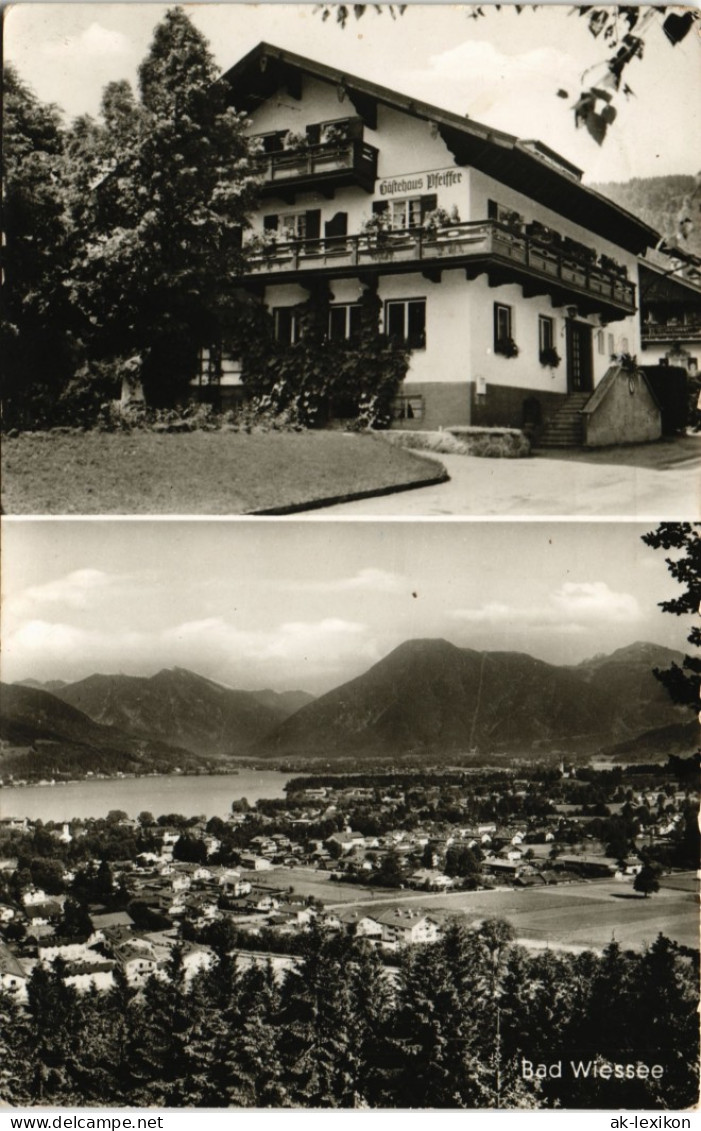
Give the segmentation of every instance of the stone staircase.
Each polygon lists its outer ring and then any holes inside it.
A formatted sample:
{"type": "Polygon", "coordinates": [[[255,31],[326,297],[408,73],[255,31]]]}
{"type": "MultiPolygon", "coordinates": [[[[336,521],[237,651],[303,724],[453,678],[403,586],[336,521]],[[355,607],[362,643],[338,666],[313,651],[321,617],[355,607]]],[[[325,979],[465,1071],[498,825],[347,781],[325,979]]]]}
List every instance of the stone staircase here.
{"type": "Polygon", "coordinates": [[[546,422],[538,442],[537,446],[543,448],[554,448],[581,447],[584,442],[584,433],[581,412],[591,396],[591,392],[569,394],[563,400],[562,404],[546,422]]]}

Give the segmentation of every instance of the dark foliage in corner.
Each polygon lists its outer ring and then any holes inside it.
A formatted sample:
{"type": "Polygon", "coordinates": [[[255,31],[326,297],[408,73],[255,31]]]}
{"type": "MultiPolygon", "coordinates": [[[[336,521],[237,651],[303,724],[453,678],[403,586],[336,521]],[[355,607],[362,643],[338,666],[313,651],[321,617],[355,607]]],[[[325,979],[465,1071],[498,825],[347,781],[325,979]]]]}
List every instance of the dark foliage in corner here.
{"type": "MultiPolygon", "coordinates": [[[[650,547],[674,552],[673,556],[666,558],[667,569],[676,582],[683,588],[680,596],[658,603],[663,611],[678,616],[688,615],[697,616],[701,601],[701,523],[662,523],[655,530],[642,536],[643,542],[650,547]]],[[[701,689],[701,658],[697,655],[685,655],[682,666],[673,663],[671,667],[665,670],[655,669],[655,675],[665,687],[673,701],[698,712],[701,689]]],[[[697,650],[701,644],[701,628],[695,623],[686,638],[697,650]]]]}

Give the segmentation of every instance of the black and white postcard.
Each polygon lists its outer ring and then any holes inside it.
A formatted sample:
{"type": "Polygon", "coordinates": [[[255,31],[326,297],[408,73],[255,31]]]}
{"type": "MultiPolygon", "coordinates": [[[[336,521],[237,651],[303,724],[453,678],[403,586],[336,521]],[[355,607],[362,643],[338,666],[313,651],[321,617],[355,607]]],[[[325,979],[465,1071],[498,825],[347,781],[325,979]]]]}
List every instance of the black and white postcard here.
{"type": "Polygon", "coordinates": [[[685,1129],[699,1100],[699,676],[701,401],[700,13],[686,7],[20,3],[5,10],[3,138],[2,643],[0,730],[0,1104],[7,1113],[51,1113],[54,1129],[107,1126],[60,1122],[65,1112],[113,1112],[116,1127],[166,1128],[186,1112],[213,1123],[245,1111],[444,1112],[646,1112],[685,1129]]]}

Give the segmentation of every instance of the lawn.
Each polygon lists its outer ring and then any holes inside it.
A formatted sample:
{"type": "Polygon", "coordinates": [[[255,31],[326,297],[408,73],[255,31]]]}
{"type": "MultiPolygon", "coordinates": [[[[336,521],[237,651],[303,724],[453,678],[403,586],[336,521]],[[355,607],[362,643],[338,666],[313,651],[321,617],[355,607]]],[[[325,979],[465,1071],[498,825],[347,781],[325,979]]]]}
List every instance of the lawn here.
{"type": "Polygon", "coordinates": [[[300,433],[223,433],[158,434],[144,431],[131,433],[26,433],[2,440],[2,501],[5,514],[247,514],[302,509],[321,502],[435,482],[444,474],[441,464],[393,447],[371,436],[328,431],[300,433]]]}

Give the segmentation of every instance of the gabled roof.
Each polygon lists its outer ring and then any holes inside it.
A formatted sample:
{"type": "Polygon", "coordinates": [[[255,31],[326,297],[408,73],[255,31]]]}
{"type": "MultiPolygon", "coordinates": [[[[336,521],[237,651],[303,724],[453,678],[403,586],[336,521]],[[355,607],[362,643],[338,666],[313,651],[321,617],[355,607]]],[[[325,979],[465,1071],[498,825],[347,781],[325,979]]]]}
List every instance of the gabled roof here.
{"type": "Polygon", "coordinates": [[[228,84],[237,110],[251,113],[283,86],[292,98],[301,99],[304,75],[335,86],[341,99],[347,98],[370,129],[377,128],[377,105],[384,105],[434,124],[458,165],[474,167],[547,207],[636,254],[659,243],[660,236],[654,229],[601,194],[581,184],[581,170],[539,141],[525,140],[481,124],[471,119],[399,93],[348,73],[261,41],[219,80],[228,84]]]}

